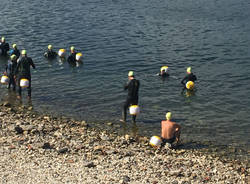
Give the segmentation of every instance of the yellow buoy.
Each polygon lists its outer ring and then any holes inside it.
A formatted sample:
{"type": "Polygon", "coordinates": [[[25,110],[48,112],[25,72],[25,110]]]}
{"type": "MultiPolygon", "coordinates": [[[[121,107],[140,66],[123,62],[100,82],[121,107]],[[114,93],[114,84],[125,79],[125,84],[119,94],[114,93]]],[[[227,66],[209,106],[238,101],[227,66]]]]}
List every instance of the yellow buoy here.
{"type": "Polygon", "coordinates": [[[76,59],[77,61],[81,61],[82,57],[82,53],[77,53],[76,55],[76,59]]]}
{"type": "Polygon", "coordinates": [[[29,86],[29,80],[24,78],[23,77],[20,81],[20,87],[25,88],[29,86]]]}
{"type": "Polygon", "coordinates": [[[186,84],[186,88],[190,90],[193,90],[194,86],[194,82],[192,81],[188,81],[186,84]]]}
{"type": "Polygon", "coordinates": [[[59,57],[65,57],[66,50],[64,49],[59,49],[58,53],[59,57]]]}
{"type": "Polygon", "coordinates": [[[9,82],[9,77],[5,75],[4,74],[1,78],[1,83],[4,84],[8,84],[9,82]]]}
{"type": "Polygon", "coordinates": [[[154,147],[160,147],[162,143],[162,141],[160,137],[158,136],[152,136],[150,140],[149,144],[154,147]]]}
{"type": "Polygon", "coordinates": [[[168,70],[168,66],[162,66],[160,70],[162,72],[163,71],[167,72],[168,70]]]}
{"type": "Polygon", "coordinates": [[[130,110],[130,115],[138,115],[140,113],[140,109],[138,105],[132,105],[131,107],[130,105],[129,112],[130,110]]]}

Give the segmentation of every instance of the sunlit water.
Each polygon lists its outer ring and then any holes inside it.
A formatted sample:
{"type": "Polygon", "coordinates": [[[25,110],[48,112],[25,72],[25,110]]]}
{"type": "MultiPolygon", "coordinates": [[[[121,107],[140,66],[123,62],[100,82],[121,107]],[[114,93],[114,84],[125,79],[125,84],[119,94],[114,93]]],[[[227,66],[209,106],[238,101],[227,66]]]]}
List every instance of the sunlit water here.
{"type": "MultiPolygon", "coordinates": [[[[56,1],[48,1],[28,0],[20,3],[10,0],[1,2],[0,23],[0,36],[4,36],[10,44],[17,43],[19,49],[27,49],[28,53],[33,59],[38,69],[32,71],[32,103],[35,110],[73,117],[84,120],[100,122],[104,121],[111,121],[118,125],[121,114],[121,107],[127,95],[123,90],[123,85],[127,80],[127,72],[132,69],[141,83],[139,98],[139,104],[142,110],[137,123],[140,134],[155,135],[160,134],[160,121],[165,118],[166,111],[172,111],[174,120],[183,126],[182,138],[188,140],[214,141],[214,144],[240,146],[249,149],[250,143],[250,76],[249,72],[250,64],[250,1],[246,0],[208,0],[160,0],[156,1],[144,0],[133,1],[129,0],[118,0],[56,1]],[[65,48],[69,52],[70,45],[74,45],[77,50],[83,53],[83,65],[79,67],[70,67],[67,62],[62,63],[57,60],[49,62],[42,56],[48,44],[52,44],[55,50],[65,48]],[[186,66],[191,66],[198,79],[195,94],[190,96],[181,93],[182,89],[180,82],[185,75],[186,66]],[[163,82],[156,74],[162,65],[169,65],[171,77],[163,82]]],[[[12,96],[2,84],[0,94],[4,101],[12,96]]],[[[6,58],[0,58],[0,68],[2,72],[7,62],[6,58]]],[[[23,91],[24,99],[27,95],[27,91],[23,91]]]]}

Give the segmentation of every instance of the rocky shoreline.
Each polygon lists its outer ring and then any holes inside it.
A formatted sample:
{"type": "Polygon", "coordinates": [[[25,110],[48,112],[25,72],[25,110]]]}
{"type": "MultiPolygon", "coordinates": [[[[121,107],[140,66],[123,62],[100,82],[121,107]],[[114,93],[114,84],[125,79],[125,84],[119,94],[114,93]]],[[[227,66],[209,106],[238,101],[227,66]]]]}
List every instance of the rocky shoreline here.
{"type": "Polygon", "coordinates": [[[198,150],[186,149],[176,149],[176,150],[165,148],[157,150],[148,145],[149,139],[146,137],[132,137],[128,135],[121,136],[114,133],[111,134],[104,130],[98,130],[91,127],[84,121],[77,121],[69,118],[45,116],[32,111],[32,107],[28,108],[13,108],[10,104],[6,103],[0,106],[0,179],[1,183],[110,183],[119,183],[123,184],[128,183],[169,183],[173,184],[204,183],[250,183],[250,171],[249,164],[244,162],[224,160],[219,157],[203,153],[198,150]]]}

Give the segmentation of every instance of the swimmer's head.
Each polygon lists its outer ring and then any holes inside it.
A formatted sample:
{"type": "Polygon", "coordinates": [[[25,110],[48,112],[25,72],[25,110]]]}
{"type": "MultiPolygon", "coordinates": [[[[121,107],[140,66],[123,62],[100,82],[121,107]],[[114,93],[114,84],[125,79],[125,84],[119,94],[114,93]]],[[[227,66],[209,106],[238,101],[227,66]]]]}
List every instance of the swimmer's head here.
{"type": "Polygon", "coordinates": [[[70,49],[71,52],[74,52],[75,51],[75,47],[73,46],[71,46],[70,49]]]}
{"type": "Polygon", "coordinates": [[[187,73],[191,73],[191,67],[188,67],[187,69],[187,73]]]}
{"type": "Polygon", "coordinates": [[[24,55],[28,54],[27,53],[27,51],[26,50],[22,50],[21,54],[24,55]]]}
{"type": "Polygon", "coordinates": [[[52,45],[48,45],[48,49],[51,50],[52,49],[52,45]]]}
{"type": "Polygon", "coordinates": [[[134,77],[134,72],[133,71],[129,71],[128,76],[129,77],[134,77]]]}
{"type": "Polygon", "coordinates": [[[17,44],[14,43],[12,46],[15,50],[17,48],[17,44]]]}
{"type": "Polygon", "coordinates": [[[169,120],[170,120],[172,115],[171,112],[167,112],[166,115],[166,119],[169,120]]]}
{"type": "Polygon", "coordinates": [[[10,56],[11,60],[15,60],[16,59],[16,55],[14,54],[10,56]]]}
{"type": "Polygon", "coordinates": [[[5,37],[2,37],[1,40],[1,42],[5,42],[5,37]]]}

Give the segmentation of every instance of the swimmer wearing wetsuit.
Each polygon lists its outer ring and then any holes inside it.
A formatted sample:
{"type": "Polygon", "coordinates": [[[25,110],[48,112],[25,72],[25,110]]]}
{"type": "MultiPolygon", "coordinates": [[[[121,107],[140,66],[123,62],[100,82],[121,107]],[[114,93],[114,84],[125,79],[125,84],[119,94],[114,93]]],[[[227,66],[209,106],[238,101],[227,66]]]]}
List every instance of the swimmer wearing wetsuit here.
{"type": "MultiPolygon", "coordinates": [[[[139,80],[136,80],[134,76],[134,72],[132,71],[131,70],[128,74],[128,79],[129,79],[128,83],[124,86],[124,90],[128,90],[128,93],[127,98],[123,106],[122,119],[123,122],[126,122],[127,111],[130,106],[133,105],[138,105],[138,93],[140,84],[139,80]]],[[[132,119],[134,123],[136,119],[136,115],[132,115],[132,119]]]]}
{"type": "Polygon", "coordinates": [[[19,94],[18,98],[21,98],[21,95],[22,89],[20,85],[20,81],[23,77],[24,78],[29,80],[29,85],[27,89],[28,89],[28,98],[31,99],[31,79],[30,66],[32,66],[35,70],[35,66],[32,59],[31,58],[27,56],[27,54],[26,50],[22,50],[22,56],[20,60],[17,65],[16,69],[15,74],[17,77],[18,92],[19,94]]]}
{"type": "Polygon", "coordinates": [[[3,56],[7,56],[7,52],[9,51],[9,44],[5,42],[5,37],[3,37],[1,38],[0,47],[1,51],[2,49],[2,54],[3,56]]]}
{"type": "Polygon", "coordinates": [[[195,82],[197,79],[195,75],[191,72],[191,67],[188,67],[187,70],[187,75],[182,79],[181,83],[185,86],[188,81],[190,81],[195,82]]]}
{"type": "Polygon", "coordinates": [[[77,62],[76,57],[76,52],[74,47],[72,45],[70,49],[71,53],[67,59],[68,63],[72,65],[76,65],[76,60],[77,62]]]}
{"type": "Polygon", "coordinates": [[[171,145],[176,141],[177,146],[178,144],[180,139],[181,127],[180,125],[172,121],[170,121],[171,119],[171,112],[168,112],[166,115],[166,120],[162,121],[161,124],[161,131],[162,143],[163,141],[162,145],[163,147],[166,143],[170,143],[171,145]]]}
{"type": "Polygon", "coordinates": [[[52,45],[48,45],[48,50],[44,53],[44,57],[46,57],[48,59],[52,59],[56,58],[57,54],[57,53],[52,50],[52,45]]]}
{"type": "Polygon", "coordinates": [[[14,44],[12,45],[13,49],[11,49],[9,53],[11,55],[9,56],[15,55],[17,60],[20,56],[20,51],[18,49],[16,44],[14,44]]]}
{"type": "Polygon", "coordinates": [[[7,88],[10,89],[11,85],[13,86],[13,91],[15,91],[16,87],[16,83],[14,78],[14,74],[17,66],[17,59],[16,54],[15,56],[14,54],[10,56],[10,60],[9,60],[7,65],[6,68],[6,73],[9,78],[9,83],[7,88]]]}

